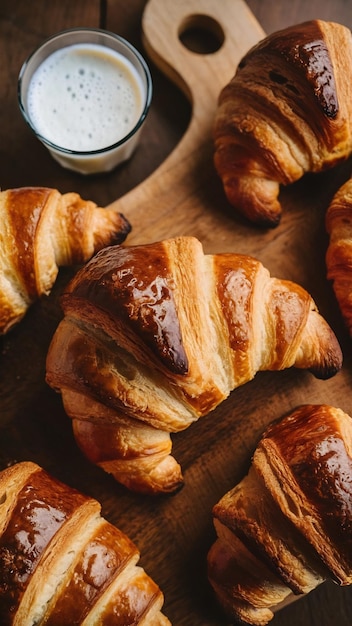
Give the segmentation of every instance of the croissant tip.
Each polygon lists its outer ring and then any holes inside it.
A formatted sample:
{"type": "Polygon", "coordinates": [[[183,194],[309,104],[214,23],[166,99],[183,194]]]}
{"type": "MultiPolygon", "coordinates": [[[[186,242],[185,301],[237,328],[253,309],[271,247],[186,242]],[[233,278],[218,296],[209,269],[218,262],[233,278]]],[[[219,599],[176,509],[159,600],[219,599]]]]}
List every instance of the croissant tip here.
{"type": "Polygon", "coordinates": [[[279,226],[279,225],[281,221],[281,212],[280,214],[270,217],[260,218],[255,221],[255,225],[263,229],[273,229],[279,226]]]}
{"type": "Polygon", "coordinates": [[[330,361],[326,361],[318,365],[309,368],[310,373],[311,373],[318,379],[323,380],[327,380],[333,377],[340,372],[343,363],[342,356],[336,355],[336,358],[330,361]]]}
{"type": "Polygon", "coordinates": [[[252,196],[248,196],[247,201],[242,196],[239,203],[238,192],[235,185],[239,185],[239,181],[232,180],[232,188],[228,185],[226,189],[227,198],[232,208],[240,213],[248,224],[263,229],[273,229],[280,225],[282,214],[281,206],[276,196],[265,203],[258,196],[254,197],[254,190],[252,190],[252,196]]]}
{"type": "Polygon", "coordinates": [[[164,484],[153,484],[142,481],[124,481],[120,474],[112,474],[113,478],[123,485],[129,491],[133,491],[143,496],[159,497],[168,496],[166,495],[173,496],[180,492],[184,486],[184,481],[182,477],[176,481],[171,481],[164,484]]]}
{"type": "Polygon", "coordinates": [[[335,365],[328,365],[316,368],[310,368],[310,373],[314,375],[316,379],[323,380],[327,380],[333,377],[337,374],[338,374],[341,369],[342,365],[341,364],[337,364],[335,365]]]}

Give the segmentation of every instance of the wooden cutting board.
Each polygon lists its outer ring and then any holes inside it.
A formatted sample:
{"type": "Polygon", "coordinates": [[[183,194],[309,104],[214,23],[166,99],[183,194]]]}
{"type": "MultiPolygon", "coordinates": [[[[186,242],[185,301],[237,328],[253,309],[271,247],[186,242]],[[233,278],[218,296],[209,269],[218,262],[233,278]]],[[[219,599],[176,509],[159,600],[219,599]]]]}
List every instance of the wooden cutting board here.
{"type": "MultiPolygon", "coordinates": [[[[177,626],[205,626],[225,624],[209,599],[204,585],[207,544],[214,537],[209,516],[212,505],[244,475],[259,436],[270,421],[303,403],[325,403],[339,406],[352,415],[351,387],[350,342],[343,327],[330,284],[326,281],[325,256],[327,241],[324,223],[325,211],[334,192],[350,173],[350,163],[322,176],[310,176],[281,192],[284,213],[281,223],[275,230],[262,230],[245,223],[228,205],[213,166],[212,127],[220,89],[231,79],[242,56],[266,34],[242,0],[149,0],[142,21],[144,45],[150,59],[185,93],[192,106],[192,115],[188,129],[172,153],[148,179],[111,205],[128,216],[134,228],[127,244],[141,243],[179,235],[194,235],[201,240],[206,252],[243,252],[259,258],[270,270],[272,275],[296,281],[312,293],[321,311],[332,325],[345,350],[345,364],[342,372],[330,381],[318,381],[306,372],[291,371],[259,374],[253,382],[235,391],[223,405],[189,430],[174,438],[174,451],[185,472],[185,488],[163,507],[163,524],[167,520],[168,535],[166,540],[161,526],[157,536],[161,539],[160,552],[165,560],[152,570],[163,585],[166,597],[165,611],[177,626]],[[215,52],[202,54],[188,49],[179,38],[187,29],[195,27],[212,32],[221,44],[215,52]]],[[[309,600],[305,598],[306,608],[299,614],[297,604],[274,616],[273,625],[309,624],[309,600]]],[[[337,590],[328,585],[315,592],[321,595],[321,606],[329,602],[329,595],[337,590]]]]}
{"type": "MultiPolygon", "coordinates": [[[[227,490],[243,477],[258,439],[268,423],[302,403],[326,403],[339,406],[352,415],[351,384],[352,380],[351,347],[329,283],[326,279],[325,258],[327,239],[324,223],[325,211],[334,192],[350,173],[349,163],[321,176],[311,176],[282,191],[283,217],[277,229],[264,231],[245,223],[229,206],[213,166],[212,126],[219,90],[230,80],[242,55],[265,34],[243,0],[150,0],[146,6],[142,23],[144,44],[148,57],[187,95],[193,107],[188,128],[176,148],[152,175],[111,205],[127,216],[134,227],[127,244],[144,243],[178,235],[194,235],[200,239],[206,252],[244,252],[259,258],[273,275],[297,281],[308,290],[339,337],[345,356],[343,370],[330,381],[319,381],[307,372],[294,370],[258,374],[253,381],[234,391],[229,398],[212,413],[173,438],[173,452],[183,469],[185,484],[182,490],[172,497],[148,498],[127,492],[102,471],[88,463],[77,450],[72,435],[70,421],[64,413],[60,397],[45,385],[45,355],[52,335],[61,316],[59,298],[70,273],[63,271],[49,298],[34,305],[22,323],[1,344],[0,378],[1,404],[1,467],[16,460],[30,459],[40,464],[58,478],[95,497],[102,503],[103,514],[136,542],[142,554],[141,563],[163,590],[165,597],[165,612],[175,626],[224,626],[228,623],[212,597],[206,578],[206,554],[215,536],[211,516],[212,507],[227,490]],[[191,27],[213,35],[222,45],[214,52],[202,53],[189,50],[179,38],[191,27]]],[[[323,623],[329,606],[339,607],[340,625],[350,624],[351,590],[325,584],[318,591],[275,616],[271,626],[308,626],[323,623]]],[[[147,160],[149,146],[142,145],[147,160]]]]}

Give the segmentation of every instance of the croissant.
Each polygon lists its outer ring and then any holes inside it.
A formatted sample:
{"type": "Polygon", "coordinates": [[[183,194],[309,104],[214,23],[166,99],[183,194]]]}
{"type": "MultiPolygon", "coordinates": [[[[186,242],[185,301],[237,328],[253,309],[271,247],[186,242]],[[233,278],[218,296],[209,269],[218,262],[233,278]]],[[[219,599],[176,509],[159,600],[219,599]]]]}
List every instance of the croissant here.
{"type": "Polygon", "coordinates": [[[220,93],[214,124],[214,163],[229,203],[253,223],[274,228],[280,221],[282,209],[279,199],[280,185],[287,185],[299,179],[307,172],[321,172],[348,158],[352,150],[352,89],[351,85],[352,51],[352,37],[349,28],[336,23],[313,20],[271,34],[249,50],[238,65],[235,75],[220,93]]]}
{"type": "Polygon", "coordinates": [[[195,237],[180,237],[145,245],[108,247],[93,257],[73,278],[62,297],[64,316],[53,336],[47,355],[46,380],[51,387],[62,394],[65,410],[72,419],[76,441],[88,458],[114,475],[118,481],[134,490],[149,493],[174,491],[183,483],[181,468],[172,456],[170,434],[183,430],[216,407],[237,387],[249,381],[261,370],[279,370],[293,366],[308,369],[318,378],[329,378],[340,369],[342,362],[341,349],[333,332],[319,313],[310,295],[300,285],[270,277],[268,270],[256,259],[240,254],[204,254],[201,243],[195,237]]]}
{"type": "Polygon", "coordinates": [[[327,274],[328,279],[332,280],[333,287],[339,307],[350,336],[352,336],[352,178],[342,185],[333,198],[326,214],[326,227],[329,237],[329,242],[326,255],[327,274]]]}
{"type": "Polygon", "coordinates": [[[138,564],[140,555],[138,549],[126,535],[102,517],[100,504],[94,499],[84,495],[53,478],[39,466],[31,462],[21,462],[0,472],[0,610],[2,626],[42,624],[53,626],[84,626],[113,623],[118,624],[170,626],[170,621],[161,613],[164,597],[158,586],[138,564]]]}
{"type": "Polygon", "coordinates": [[[340,409],[325,405],[304,405],[270,426],[263,435],[254,453],[251,466],[247,476],[215,505],[213,511],[217,537],[208,554],[208,576],[219,603],[229,615],[255,626],[263,626],[271,620],[278,605],[287,603],[298,595],[305,594],[329,578],[342,585],[352,584],[352,418],[340,409]]]}
{"type": "Polygon", "coordinates": [[[57,277],[59,266],[79,264],[87,261],[96,252],[106,245],[122,243],[130,231],[130,225],[124,216],[114,211],[100,208],[93,202],[84,200],[76,193],[61,194],[58,190],[38,187],[25,187],[0,191],[0,334],[4,334],[22,319],[31,304],[38,298],[49,293],[57,277]]]}

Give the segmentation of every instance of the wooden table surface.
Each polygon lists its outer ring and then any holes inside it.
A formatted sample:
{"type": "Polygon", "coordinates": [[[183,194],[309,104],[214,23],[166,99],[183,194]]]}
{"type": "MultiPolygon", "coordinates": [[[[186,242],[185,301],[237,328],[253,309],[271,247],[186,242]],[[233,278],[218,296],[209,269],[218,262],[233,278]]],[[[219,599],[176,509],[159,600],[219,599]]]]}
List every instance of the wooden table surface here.
{"type": "MultiPolygon", "coordinates": [[[[351,345],[325,274],[325,253],[327,241],[324,225],[324,212],[334,191],[350,174],[350,162],[323,176],[308,177],[283,192],[284,216],[279,228],[269,232],[259,232],[234,215],[226,215],[216,232],[205,232],[201,217],[194,220],[194,235],[199,237],[208,251],[228,249],[253,252],[277,276],[295,280],[309,290],[340,340],[344,355],[343,371],[329,381],[318,381],[306,372],[261,373],[250,383],[237,390],[216,411],[174,438],[174,454],[183,467],[186,486],[172,497],[148,498],[129,493],[96,467],[90,465],[78,451],[73,440],[70,423],[63,411],[60,398],[44,383],[46,351],[61,314],[58,299],[71,274],[70,270],[63,270],[50,296],[32,307],[24,321],[0,341],[0,469],[15,461],[32,459],[63,481],[95,497],[101,502],[104,516],[128,534],[141,550],[141,563],[166,594],[164,609],[174,626],[225,626],[228,622],[212,597],[206,578],[206,554],[214,538],[211,514],[212,505],[245,474],[259,436],[268,422],[304,402],[335,404],[352,415],[351,380],[352,376],[351,345]]],[[[65,170],[55,163],[24,123],[17,105],[17,77],[24,59],[46,37],[65,28],[80,26],[103,27],[122,35],[144,52],[141,36],[141,21],[145,0],[50,0],[1,0],[0,5],[0,165],[0,185],[2,189],[32,185],[55,187],[62,191],[76,191],[103,206],[113,203],[147,179],[173,151],[186,131],[192,113],[190,103],[181,91],[150,61],[154,87],[153,102],[138,150],[129,163],[106,175],[84,177],[65,170]]],[[[350,626],[352,622],[352,589],[326,583],[309,595],[278,613],[272,621],[273,626],[350,626]]],[[[352,4],[344,0],[248,0],[248,5],[266,33],[306,19],[318,18],[337,21],[352,28],[352,4]]],[[[145,230],[140,233],[132,210],[128,217],[134,226],[130,241],[157,236],[166,229],[148,226],[148,215],[143,220],[145,230]]],[[[214,176],[214,211],[226,205],[220,187],[214,176]]],[[[168,219],[169,237],[179,233],[179,229],[168,219]]],[[[158,224],[150,206],[151,222],[158,224]]]]}

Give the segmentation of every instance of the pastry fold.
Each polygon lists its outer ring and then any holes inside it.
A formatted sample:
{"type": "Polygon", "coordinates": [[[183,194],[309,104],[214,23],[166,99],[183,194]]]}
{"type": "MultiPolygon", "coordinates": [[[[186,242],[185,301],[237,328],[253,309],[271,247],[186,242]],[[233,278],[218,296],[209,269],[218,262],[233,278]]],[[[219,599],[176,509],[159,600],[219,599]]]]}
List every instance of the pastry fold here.
{"type": "Polygon", "coordinates": [[[78,194],[73,192],[62,194],[56,189],[37,187],[25,187],[0,191],[0,334],[4,334],[22,319],[30,306],[36,299],[49,294],[57,278],[59,267],[83,264],[104,246],[122,243],[130,232],[131,226],[124,216],[115,211],[98,207],[94,202],[83,200],[78,194]]]}
{"type": "Polygon", "coordinates": [[[161,613],[164,597],[158,586],[138,564],[140,554],[133,542],[121,531],[102,517],[99,502],[60,482],[33,462],[21,462],[0,472],[0,603],[1,625],[6,626],[22,626],[26,624],[38,624],[54,626],[79,626],[106,623],[165,626],[170,626],[170,621],[161,613]]]}
{"type": "Polygon", "coordinates": [[[269,622],[278,608],[293,597],[306,594],[329,578],[341,585],[351,585],[352,578],[352,418],[340,409],[326,405],[304,405],[267,428],[255,450],[248,474],[214,506],[213,513],[217,538],[208,553],[208,570],[209,580],[221,604],[227,613],[255,626],[263,626],[269,622]]]}
{"type": "Polygon", "coordinates": [[[350,29],[337,23],[318,20],[311,20],[273,33],[254,46],[242,59],[233,78],[221,91],[214,124],[214,162],[230,204],[252,222],[262,226],[275,227],[281,219],[282,208],[279,198],[280,186],[292,183],[308,172],[320,172],[332,167],[350,156],[352,148],[352,83],[350,79],[352,63],[352,37],[350,29]]]}
{"type": "Polygon", "coordinates": [[[264,370],[280,370],[292,367],[307,369],[320,379],[332,376],[341,368],[342,358],[341,349],[333,332],[318,310],[310,295],[297,284],[271,277],[267,269],[256,259],[240,254],[204,254],[201,243],[195,237],[179,237],[145,245],[108,247],[101,251],[76,274],[62,297],[64,316],[55,333],[48,351],[46,366],[46,379],[49,385],[61,393],[67,414],[72,418],[74,433],[78,444],[87,456],[131,489],[150,493],[174,491],[183,483],[181,470],[171,453],[170,434],[183,430],[218,406],[236,388],[253,379],[257,372],[264,370]]]}

